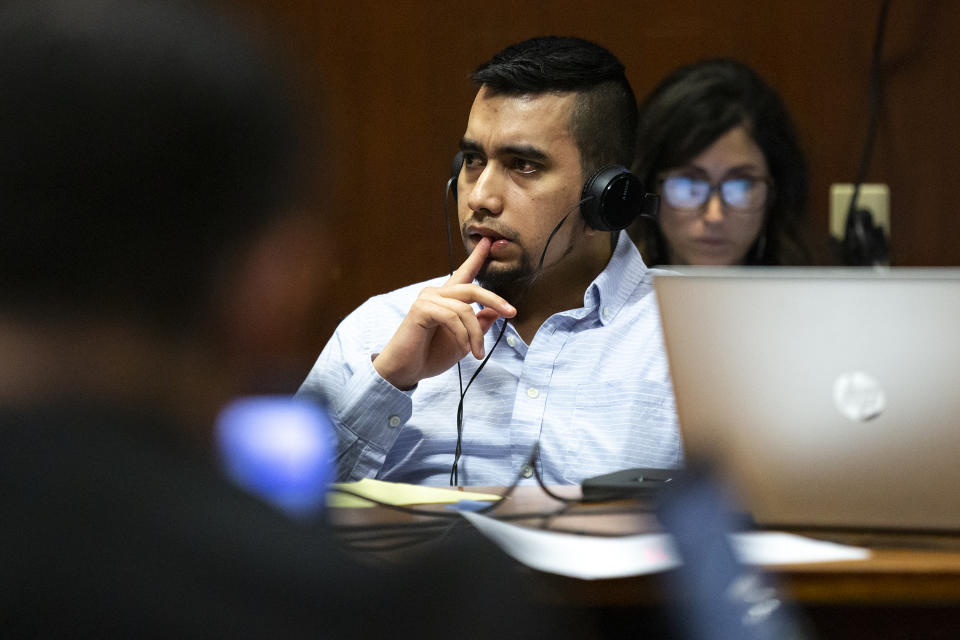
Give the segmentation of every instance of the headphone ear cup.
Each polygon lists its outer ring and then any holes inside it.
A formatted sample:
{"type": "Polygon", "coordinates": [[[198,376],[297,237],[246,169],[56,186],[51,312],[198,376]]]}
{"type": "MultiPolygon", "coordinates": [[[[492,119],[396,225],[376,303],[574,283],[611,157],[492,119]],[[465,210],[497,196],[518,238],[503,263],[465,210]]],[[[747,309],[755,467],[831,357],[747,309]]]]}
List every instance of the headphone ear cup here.
{"type": "Polygon", "coordinates": [[[582,194],[581,212],[588,225],[594,229],[601,231],[618,231],[627,227],[639,215],[643,212],[646,193],[640,180],[627,169],[619,165],[609,165],[600,169],[585,183],[582,194]]]}
{"type": "Polygon", "coordinates": [[[458,179],[464,160],[463,152],[461,151],[454,156],[451,166],[450,173],[450,179],[449,183],[454,202],[457,202],[457,185],[458,179]]]}

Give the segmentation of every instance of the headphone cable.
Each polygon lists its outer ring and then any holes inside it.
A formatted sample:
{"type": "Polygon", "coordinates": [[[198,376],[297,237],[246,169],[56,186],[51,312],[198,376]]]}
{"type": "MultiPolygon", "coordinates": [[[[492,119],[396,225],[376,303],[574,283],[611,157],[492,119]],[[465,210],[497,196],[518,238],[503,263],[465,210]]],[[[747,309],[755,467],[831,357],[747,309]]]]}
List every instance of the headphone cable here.
{"type": "Polygon", "coordinates": [[[861,186],[865,182],[873,152],[879,121],[880,112],[883,100],[882,54],[888,16],[891,0],[883,0],[880,9],[877,21],[869,74],[869,93],[867,133],[847,213],[847,231],[853,230],[859,248],[858,255],[854,256],[857,262],[875,265],[882,256],[876,254],[885,247],[874,247],[874,241],[867,235],[868,231],[865,227],[865,222],[858,213],[858,203],[861,186]]]}
{"type": "MultiPolygon", "coordinates": [[[[464,398],[471,385],[489,360],[504,334],[507,326],[507,320],[503,319],[500,331],[493,345],[488,351],[485,357],[464,388],[462,381],[460,362],[457,363],[460,386],[460,396],[458,404],[456,423],[457,433],[457,438],[450,475],[450,486],[457,486],[459,482],[459,463],[462,453],[462,445],[464,398]]],[[[541,274],[546,253],[552,240],[573,211],[595,196],[587,196],[574,205],[563,217],[550,233],[542,251],[537,265],[526,284],[514,301],[514,306],[518,307],[523,298],[541,274]]],[[[451,275],[453,271],[452,244],[452,235],[449,224],[448,202],[453,178],[448,181],[444,207],[448,233],[448,244],[450,251],[451,275]]]]}

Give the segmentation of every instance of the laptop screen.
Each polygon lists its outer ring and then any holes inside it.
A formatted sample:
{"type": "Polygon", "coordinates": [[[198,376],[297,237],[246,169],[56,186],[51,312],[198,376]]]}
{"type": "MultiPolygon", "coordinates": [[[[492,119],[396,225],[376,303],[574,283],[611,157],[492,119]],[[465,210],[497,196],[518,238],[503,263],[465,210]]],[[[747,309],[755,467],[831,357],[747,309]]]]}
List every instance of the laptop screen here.
{"type": "Polygon", "coordinates": [[[657,275],[655,280],[686,456],[710,459],[723,468],[757,521],[764,524],[925,529],[960,529],[960,392],[955,388],[960,375],[960,269],[820,269],[686,268],[678,273],[657,275]]]}

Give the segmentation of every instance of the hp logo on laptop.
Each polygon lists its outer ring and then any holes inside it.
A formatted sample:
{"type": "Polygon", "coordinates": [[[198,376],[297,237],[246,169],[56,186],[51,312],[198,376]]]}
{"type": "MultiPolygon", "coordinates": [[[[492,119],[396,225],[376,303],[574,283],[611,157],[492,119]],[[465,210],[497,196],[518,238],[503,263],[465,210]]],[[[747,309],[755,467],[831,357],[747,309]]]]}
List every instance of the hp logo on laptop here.
{"type": "Polygon", "coordinates": [[[864,422],[874,419],[884,412],[887,405],[885,392],[877,380],[870,375],[861,371],[841,373],[834,382],[833,389],[834,403],[839,412],[850,420],[857,422],[864,422]]]}

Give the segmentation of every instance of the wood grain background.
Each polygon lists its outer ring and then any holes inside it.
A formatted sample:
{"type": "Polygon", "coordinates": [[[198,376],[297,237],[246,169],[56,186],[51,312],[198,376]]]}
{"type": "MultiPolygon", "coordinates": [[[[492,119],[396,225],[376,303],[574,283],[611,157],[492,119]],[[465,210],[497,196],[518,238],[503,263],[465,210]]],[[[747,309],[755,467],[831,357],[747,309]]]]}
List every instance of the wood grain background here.
{"type": "MultiPolygon", "coordinates": [[[[811,170],[810,232],[823,256],[827,238],[829,184],[854,179],[866,135],[868,106],[868,72],[880,1],[836,0],[781,1],[693,0],[606,2],[485,0],[477,3],[281,0],[220,0],[226,8],[261,28],[292,64],[292,77],[305,118],[305,140],[322,150],[308,158],[305,203],[321,213],[339,265],[317,306],[314,328],[291,355],[304,374],[340,318],[369,296],[445,272],[448,259],[441,196],[475,90],[466,76],[477,65],[508,44],[537,34],[577,35],[605,45],[622,60],[639,99],[673,67],[709,56],[733,56],[753,66],[780,91],[796,122],[811,170]]],[[[960,218],[956,206],[960,145],[958,68],[960,64],[960,3],[949,0],[894,1],[890,12],[883,59],[884,99],[879,131],[868,181],[888,183],[891,191],[891,253],[893,265],[960,265],[960,218]]],[[[463,256],[459,242],[454,255],[463,256]]]]}

